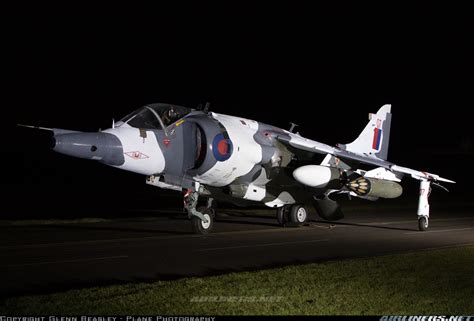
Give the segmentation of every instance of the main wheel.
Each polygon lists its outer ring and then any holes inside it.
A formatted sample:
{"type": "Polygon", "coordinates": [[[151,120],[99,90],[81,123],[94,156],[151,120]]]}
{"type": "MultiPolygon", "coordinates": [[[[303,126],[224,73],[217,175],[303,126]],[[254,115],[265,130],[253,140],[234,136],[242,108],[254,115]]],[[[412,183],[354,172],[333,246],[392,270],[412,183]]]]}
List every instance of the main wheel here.
{"type": "Polygon", "coordinates": [[[191,222],[193,230],[196,234],[209,234],[213,228],[214,218],[211,212],[207,212],[201,212],[206,219],[208,221],[206,222],[195,216],[191,216],[191,222]]]}
{"type": "Polygon", "coordinates": [[[418,226],[420,231],[425,231],[427,230],[429,226],[429,222],[428,217],[424,216],[423,216],[418,219],[418,226]]]}
{"type": "Polygon", "coordinates": [[[282,206],[277,209],[277,220],[279,225],[283,227],[284,227],[287,221],[287,217],[286,213],[287,211],[286,206],[282,206]]]}
{"type": "Polygon", "coordinates": [[[292,206],[290,210],[290,220],[292,223],[296,223],[300,225],[306,222],[307,218],[307,212],[306,208],[302,205],[300,205],[296,204],[292,206]]]}

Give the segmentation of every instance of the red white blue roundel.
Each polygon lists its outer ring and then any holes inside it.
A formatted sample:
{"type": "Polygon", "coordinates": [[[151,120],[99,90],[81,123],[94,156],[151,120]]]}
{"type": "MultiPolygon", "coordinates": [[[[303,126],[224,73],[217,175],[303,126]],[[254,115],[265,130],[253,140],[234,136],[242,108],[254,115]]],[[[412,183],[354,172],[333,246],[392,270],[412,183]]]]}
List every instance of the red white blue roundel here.
{"type": "Polygon", "coordinates": [[[225,160],[229,159],[232,154],[233,150],[233,145],[231,140],[225,135],[221,133],[214,137],[212,145],[212,149],[214,157],[219,161],[225,161],[225,160]]]}

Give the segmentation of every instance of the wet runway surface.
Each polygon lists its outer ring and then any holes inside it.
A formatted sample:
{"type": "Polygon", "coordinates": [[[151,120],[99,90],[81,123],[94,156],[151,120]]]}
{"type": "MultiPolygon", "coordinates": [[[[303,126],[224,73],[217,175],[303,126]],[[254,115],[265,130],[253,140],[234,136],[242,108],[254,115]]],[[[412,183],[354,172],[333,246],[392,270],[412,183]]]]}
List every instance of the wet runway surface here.
{"type": "Polygon", "coordinates": [[[172,279],[189,276],[201,276],[260,269],[295,264],[300,264],[345,258],[374,256],[402,252],[474,244],[474,218],[472,205],[451,210],[447,209],[432,214],[429,231],[418,232],[415,209],[398,208],[386,209],[376,206],[369,209],[353,209],[345,212],[346,218],[337,222],[326,222],[315,218],[302,227],[279,227],[274,217],[262,215],[263,211],[239,211],[217,217],[214,233],[204,236],[192,234],[190,223],[184,215],[176,212],[153,217],[110,220],[105,222],[44,225],[0,225],[1,240],[0,247],[0,296],[8,296],[41,293],[70,289],[128,282],[148,282],[160,279],[172,279]]]}

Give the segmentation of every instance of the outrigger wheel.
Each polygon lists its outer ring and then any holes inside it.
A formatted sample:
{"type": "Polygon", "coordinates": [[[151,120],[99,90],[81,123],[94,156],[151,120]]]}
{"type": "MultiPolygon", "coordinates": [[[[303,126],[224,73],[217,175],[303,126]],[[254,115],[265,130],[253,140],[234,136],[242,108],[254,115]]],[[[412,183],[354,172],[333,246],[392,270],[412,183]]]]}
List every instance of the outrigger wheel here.
{"type": "Polygon", "coordinates": [[[422,216],[418,218],[418,226],[420,231],[426,231],[428,229],[429,225],[429,220],[427,216],[422,216]]]}

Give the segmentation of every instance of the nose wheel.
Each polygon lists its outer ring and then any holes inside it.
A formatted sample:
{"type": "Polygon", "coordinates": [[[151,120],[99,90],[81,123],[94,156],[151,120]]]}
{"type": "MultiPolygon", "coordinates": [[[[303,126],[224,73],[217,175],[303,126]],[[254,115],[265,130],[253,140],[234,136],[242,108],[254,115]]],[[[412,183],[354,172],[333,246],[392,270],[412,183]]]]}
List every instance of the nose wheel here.
{"type": "Polygon", "coordinates": [[[213,210],[208,208],[203,207],[205,208],[199,208],[200,212],[201,212],[204,219],[199,218],[201,217],[193,216],[191,218],[191,222],[193,231],[197,234],[208,234],[212,231],[214,222],[214,217],[213,210]]]}

